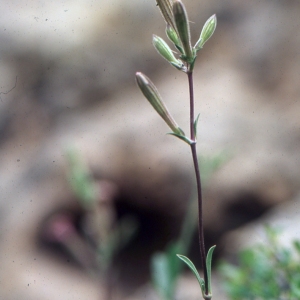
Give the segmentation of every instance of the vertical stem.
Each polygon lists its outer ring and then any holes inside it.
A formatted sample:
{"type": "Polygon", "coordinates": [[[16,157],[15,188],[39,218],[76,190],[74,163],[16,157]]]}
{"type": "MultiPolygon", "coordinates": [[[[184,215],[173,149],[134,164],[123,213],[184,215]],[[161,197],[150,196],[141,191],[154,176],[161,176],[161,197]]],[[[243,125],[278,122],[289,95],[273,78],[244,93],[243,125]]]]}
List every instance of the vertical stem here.
{"type": "Polygon", "coordinates": [[[187,72],[189,85],[190,103],[190,138],[194,143],[191,144],[191,149],[196,178],[197,185],[198,203],[198,225],[199,237],[200,255],[204,274],[205,286],[205,293],[208,294],[208,283],[206,263],[206,256],[204,238],[203,221],[202,202],[202,190],[201,183],[200,172],[197,155],[196,146],[196,141],[194,123],[194,101],[193,78],[193,73],[191,69],[187,72]]]}

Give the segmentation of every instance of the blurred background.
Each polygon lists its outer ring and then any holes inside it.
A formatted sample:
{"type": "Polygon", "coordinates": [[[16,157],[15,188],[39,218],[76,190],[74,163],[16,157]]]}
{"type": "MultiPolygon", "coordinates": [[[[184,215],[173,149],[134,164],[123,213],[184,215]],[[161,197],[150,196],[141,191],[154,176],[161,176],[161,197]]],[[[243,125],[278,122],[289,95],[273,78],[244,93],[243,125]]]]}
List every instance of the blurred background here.
{"type": "MultiPolygon", "coordinates": [[[[91,211],[79,198],[90,199],[77,193],[70,183],[69,149],[75,149],[87,172],[96,192],[91,198],[96,199],[113,224],[127,217],[134,219],[134,230],[120,251],[113,257],[111,270],[119,278],[113,283],[114,299],[157,299],[149,287],[149,259],[154,252],[162,249],[179,234],[182,220],[195,187],[190,153],[186,145],[166,134],[169,130],[143,97],[135,83],[135,71],[141,71],[151,77],[180,126],[188,131],[188,88],[185,74],[178,72],[160,57],[151,44],[152,33],[164,37],[165,24],[154,0],[64,0],[51,1],[37,0],[1,0],[0,39],[0,298],[5,300],[32,299],[107,299],[105,278],[91,270],[98,264],[90,239],[93,232],[105,217],[93,217],[91,211]]],[[[247,243],[260,238],[261,226],[266,222],[278,222],[287,228],[283,237],[297,237],[300,181],[300,102],[300,2],[295,0],[272,0],[257,1],[214,0],[206,1],[184,0],[191,22],[192,39],[195,44],[206,20],[213,14],[217,13],[218,25],[215,34],[200,53],[195,68],[196,112],[200,112],[198,150],[203,158],[226,153],[225,163],[206,181],[204,195],[204,219],[207,247],[217,243],[217,258],[232,255],[247,243]]],[[[179,299],[197,297],[199,292],[196,280],[187,274],[179,284],[179,299]]],[[[189,254],[199,267],[197,239],[196,234],[189,254]]]]}

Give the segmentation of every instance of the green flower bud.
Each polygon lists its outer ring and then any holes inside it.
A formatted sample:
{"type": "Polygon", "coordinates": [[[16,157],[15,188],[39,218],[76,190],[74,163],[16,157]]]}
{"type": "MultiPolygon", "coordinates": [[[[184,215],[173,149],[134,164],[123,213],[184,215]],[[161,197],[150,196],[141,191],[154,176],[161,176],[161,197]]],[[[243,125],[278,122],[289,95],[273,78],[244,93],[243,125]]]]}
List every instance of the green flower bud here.
{"type": "Polygon", "coordinates": [[[157,112],[163,119],[175,134],[180,135],[185,135],[171,115],[162,100],[155,86],[147,76],[140,72],[136,72],[136,81],[140,89],[146,98],[157,112]]]}
{"type": "Polygon", "coordinates": [[[188,62],[192,62],[194,60],[194,56],[191,45],[190,33],[188,16],[187,15],[186,10],[183,4],[180,0],[175,0],[174,4],[173,5],[173,14],[176,27],[184,52],[185,57],[188,62]]]}
{"type": "Polygon", "coordinates": [[[173,52],[165,41],[161,38],[155,35],[153,35],[153,39],[152,41],[154,46],[160,55],[164,58],[170,63],[174,66],[178,68],[181,68],[183,65],[181,61],[175,58],[173,52]]]}
{"type": "Polygon", "coordinates": [[[174,43],[174,45],[180,45],[180,41],[178,37],[177,33],[168,23],[166,29],[166,34],[168,37],[170,41],[174,43]]]}
{"type": "Polygon", "coordinates": [[[217,24],[217,19],[215,14],[209,18],[204,25],[202,30],[200,36],[199,40],[197,42],[194,47],[195,51],[198,52],[210,38],[213,34],[216,28],[217,24]]]}

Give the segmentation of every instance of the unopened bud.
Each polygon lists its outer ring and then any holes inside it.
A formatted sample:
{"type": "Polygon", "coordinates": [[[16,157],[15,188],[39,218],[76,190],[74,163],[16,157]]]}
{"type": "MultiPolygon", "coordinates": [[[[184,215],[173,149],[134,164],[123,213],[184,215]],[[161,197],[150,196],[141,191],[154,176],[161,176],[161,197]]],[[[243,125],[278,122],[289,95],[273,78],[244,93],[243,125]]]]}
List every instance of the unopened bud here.
{"type": "Polygon", "coordinates": [[[195,46],[194,45],[194,49],[195,49],[197,53],[211,37],[213,34],[216,28],[217,24],[217,19],[215,14],[209,18],[204,25],[200,35],[200,37],[195,46]]]}
{"type": "Polygon", "coordinates": [[[175,58],[173,52],[165,41],[161,38],[155,35],[153,35],[153,39],[152,41],[154,46],[160,55],[164,58],[170,63],[174,66],[178,68],[181,68],[183,64],[182,63],[182,62],[175,58]]]}
{"type": "Polygon", "coordinates": [[[188,62],[192,62],[194,59],[193,51],[192,51],[190,35],[189,22],[186,10],[183,4],[180,0],[175,0],[173,6],[173,13],[174,19],[176,26],[177,31],[183,48],[185,57],[188,62]]]}
{"type": "Polygon", "coordinates": [[[168,24],[167,23],[166,32],[167,37],[168,35],[169,40],[173,42],[175,46],[176,44],[177,46],[181,44],[176,31],[168,24]]]}
{"type": "Polygon", "coordinates": [[[174,31],[176,31],[176,27],[174,22],[172,6],[173,5],[172,0],[156,0],[157,2],[157,4],[166,22],[166,23],[174,29],[174,31]]]}
{"type": "Polygon", "coordinates": [[[159,94],[157,89],[155,86],[147,76],[140,72],[136,72],[136,80],[139,87],[142,92],[146,98],[157,112],[163,119],[175,134],[182,135],[184,135],[184,133],[180,128],[169,112],[167,108],[163,102],[160,95],[159,94]]]}

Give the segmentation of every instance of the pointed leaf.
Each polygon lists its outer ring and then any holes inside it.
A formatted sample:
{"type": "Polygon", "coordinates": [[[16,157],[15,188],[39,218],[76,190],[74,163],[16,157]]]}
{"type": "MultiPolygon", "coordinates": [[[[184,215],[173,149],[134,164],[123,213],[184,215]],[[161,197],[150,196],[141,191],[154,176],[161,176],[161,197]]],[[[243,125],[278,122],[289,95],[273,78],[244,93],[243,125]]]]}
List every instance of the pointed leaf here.
{"type": "Polygon", "coordinates": [[[197,138],[197,126],[200,115],[200,113],[199,113],[196,118],[194,122],[194,127],[195,135],[197,138]]]}
{"type": "Polygon", "coordinates": [[[208,280],[208,293],[211,294],[212,294],[211,287],[211,268],[212,256],[213,252],[216,247],[216,245],[215,245],[211,247],[208,252],[206,259],[207,276],[208,280]]]}
{"type": "Polygon", "coordinates": [[[201,278],[195,266],[191,260],[185,256],[183,255],[177,254],[177,255],[182,261],[186,263],[188,267],[189,267],[196,277],[199,283],[200,287],[201,288],[203,297],[204,297],[205,293],[205,283],[203,278],[201,278]]]}
{"type": "Polygon", "coordinates": [[[184,135],[178,134],[173,132],[171,133],[167,133],[170,135],[176,136],[178,138],[182,140],[188,144],[188,145],[192,145],[194,142],[195,144],[195,142],[191,140],[187,137],[184,135]]]}

